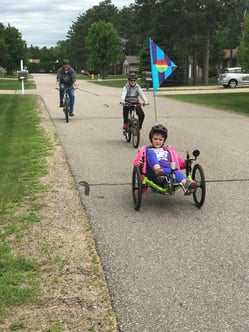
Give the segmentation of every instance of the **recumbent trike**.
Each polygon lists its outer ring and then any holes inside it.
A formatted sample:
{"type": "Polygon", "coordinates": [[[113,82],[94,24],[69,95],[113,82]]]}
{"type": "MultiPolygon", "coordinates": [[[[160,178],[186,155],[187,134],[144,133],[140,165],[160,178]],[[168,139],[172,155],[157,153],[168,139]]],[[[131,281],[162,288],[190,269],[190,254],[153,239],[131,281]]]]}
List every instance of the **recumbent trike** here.
{"type": "MultiPolygon", "coordinates": [[[[181,188],[185,194],[185,187],[180,183],[176,182],[175,175],[175,170],[176,166],[175,162],[171,162],[171,173],[164,176],[164,180],[162,184],[157,183],[149,179],[142,171],[142,165],[133,167],[132,178],[132,191],[134,207],[137,210],[139,210],[141,205],[143,192],[146,192],[148,188],[157,193],[164,194],[174,195],[177,190],[181,188]]],[[[205,199],[206,192],[205,177],[204,172],[200,164],[195,164],[192,169],[192,163],[197,160],[197,158],[200,154],[200,150],[194,150],[192,159],[187,151],[187,157],[185,161],[186,165],[186,178],[191,181],[193,179],[196,183],[196,187],[194,191],[189,194],[193,196],[194,203],[196,207],[201,208],[204,203],[205,199]]]]}

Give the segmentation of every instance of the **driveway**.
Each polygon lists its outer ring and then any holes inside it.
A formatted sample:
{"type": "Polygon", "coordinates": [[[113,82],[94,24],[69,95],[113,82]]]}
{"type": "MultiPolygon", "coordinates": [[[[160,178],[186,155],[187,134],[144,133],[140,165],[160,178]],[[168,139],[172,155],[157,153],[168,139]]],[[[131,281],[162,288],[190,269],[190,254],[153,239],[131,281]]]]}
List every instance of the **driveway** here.
{"type": "MultiPolygon", "coordinates": [[[[38,88],[36,92],[42,95],[63,147],[74,178],[78,186],[83,204],[89,218],[98,251],[105,273],[115,312],[122,332],[249,332],[249,259],[249,206],[248,202],[249,190],[249,154],[248,150],[249,138],[249,117],[222,111],[166,99],[156,95],[157,121],[166,125],[169,131],[168,144],[175,146],[179,154],[184,157],[186,152],[198,148],[201,152],[198,162],[204,167],[207,183],[207,199],[201,210],[194,206],[192,197],[186,197],[179,191],[172,197],[149,193],[144,195],[140,212],[135,211],[132,204],[131,185],[132,163],[137,151],[123,139],[121,130],[122,122],[122,114],[119,102],[121,90],[113,88],[103,87],[84,81],[78,81],[79,89],[76,93],[75,117],[68,123],[64,122],[62,110],[58,108],[58,93],[54,90],[55,78],[51,75],[34,75],[38,88]]],[[[152,92],[146,92],[152,106],[145,108],[145,122],[141,135],[141,145],[148,144],[148,133],[155,120],[155,106],[152,92]]]]}

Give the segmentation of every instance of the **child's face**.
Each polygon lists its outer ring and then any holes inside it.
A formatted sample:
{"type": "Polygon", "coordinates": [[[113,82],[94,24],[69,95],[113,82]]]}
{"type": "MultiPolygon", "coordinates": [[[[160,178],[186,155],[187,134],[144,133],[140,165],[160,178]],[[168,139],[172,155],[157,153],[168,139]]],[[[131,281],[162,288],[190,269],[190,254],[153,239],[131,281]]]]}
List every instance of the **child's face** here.
{"type": "Polygon", "coordinates": [[[163,135],[158,133],[156,135],[155,133],[152,137],[152,143],[153,147],[156,147],[157,148],[162,146],[164,142],[164,140],[165,140],[163,135]]]}

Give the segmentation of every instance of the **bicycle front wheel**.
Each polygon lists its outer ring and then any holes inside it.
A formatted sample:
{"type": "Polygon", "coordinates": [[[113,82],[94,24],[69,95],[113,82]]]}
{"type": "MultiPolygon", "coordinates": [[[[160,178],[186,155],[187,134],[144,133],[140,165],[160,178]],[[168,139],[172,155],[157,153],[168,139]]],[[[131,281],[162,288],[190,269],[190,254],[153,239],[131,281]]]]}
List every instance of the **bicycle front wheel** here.
{"type": "Polygon", "coordinates": [[[125,134],[125,138],[128,143],[131,141],[131,125],[129,121],[128,125],[128,129],[127,127],[125,134]]]}
{"type": "Polygon", "coordinates": [[[193,196],[194,202],[196,207],[201,208],[203,205],[205,200],[206,192],[206,188],[205,177],[204,172],[202,168],[199,164],[195,164],[193,168],[192,175],[192,179],[196,182],[197,186],[196,190],[197,191],[193,192],[193,196]]]}
{"type": "Polygon", "coordinates": [[[132,141],[134,148],[138,148],[140,141],[140,132],[139,123],[137,122],[135,123],[134,124],[132,130],[132,141]]]}
{"type": "Polygon", "coordinates": [[[69,121],[69,112],[70,108],[69,104],[69,100],[65,100],[64,112],[65,114],[65,119],[68,124],[69,121]]]}

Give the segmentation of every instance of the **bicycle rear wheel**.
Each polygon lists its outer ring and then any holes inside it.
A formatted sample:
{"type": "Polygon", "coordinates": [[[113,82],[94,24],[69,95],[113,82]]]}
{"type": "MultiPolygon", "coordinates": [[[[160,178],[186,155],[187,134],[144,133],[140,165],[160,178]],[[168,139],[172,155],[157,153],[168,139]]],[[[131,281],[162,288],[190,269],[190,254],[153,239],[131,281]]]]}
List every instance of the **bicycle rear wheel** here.
{"type": "Polygon", "coordinates": [[[193,192],[193,196],[194,202],[196,207],[201,208],[203,205],[205,200],[206,192],[206,188],[205,177],[204,172],[202,168],[199,164],[195,164],[193,168],[192,175],[192,179],[196,182],[197,186],[196,190],[197,191],[193,192]]]}
{"type": "Polygon", "coordinates": [[[134,148],[138,148],[140,141],[140,130],[138,121],[137,121],[133,124],[132,133],[132,141],[134,148]]]}
{"type": "Polygon", "coordinates": [[[133,203],[135,210],[139,210],[142,200],[142,189],[141,174],[140,169],[139,167],[135,167],[133,168],[132,179],[132,187],[133,203]]]}

